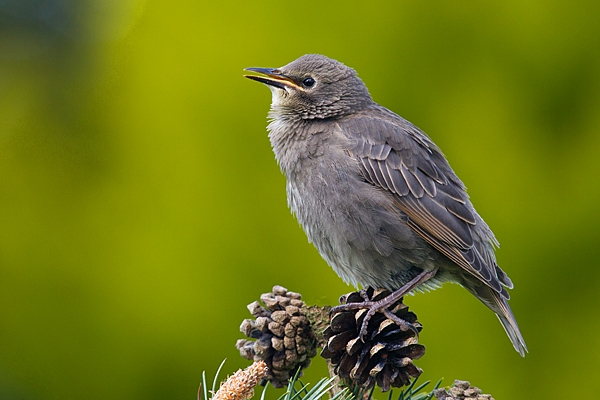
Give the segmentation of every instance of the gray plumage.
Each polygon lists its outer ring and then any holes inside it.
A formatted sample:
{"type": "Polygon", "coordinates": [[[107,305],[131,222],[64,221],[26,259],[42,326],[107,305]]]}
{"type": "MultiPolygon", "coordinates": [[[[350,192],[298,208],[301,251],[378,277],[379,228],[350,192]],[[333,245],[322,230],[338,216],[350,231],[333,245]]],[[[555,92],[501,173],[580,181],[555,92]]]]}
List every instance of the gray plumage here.
{"type": "Polygon", "coordinates": [[[440,150],[419,128],[373,101],[366,87],[354,70],[335,60],[319,55],[306,55],[279,69],[248,68],[265,76],[246,76],[266,84],[272,91],[269,136],[277,160],[287,179],[287,196],[289,206],[306,232],[309,239],[341,278],[354,285],[381,287],[394,291],[424,272],[436,273],[416,290],[435,288],[447,281],[459,283],[497,314],[515,349],[522,355],[527,349],[509,305],[507,288],[513,288],[512,282],[496,263],[494,250],[498,243],[490,229],[473,208],[463,184],[453,171],[440,150]]]}

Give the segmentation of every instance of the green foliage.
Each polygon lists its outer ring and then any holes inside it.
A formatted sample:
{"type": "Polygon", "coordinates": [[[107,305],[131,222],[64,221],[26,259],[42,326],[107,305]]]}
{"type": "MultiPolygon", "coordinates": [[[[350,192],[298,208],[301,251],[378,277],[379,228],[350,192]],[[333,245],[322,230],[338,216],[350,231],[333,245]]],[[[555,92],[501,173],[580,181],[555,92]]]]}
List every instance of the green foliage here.
{"type": "MultiPolygon", "coordinates": [[[[418,386],[416,386],[418,378],[412,380],[411,384],[405,388],[399,389],[393,389],[388,392],[387,396],[387,400],[394,400],[396,391],[400,391],[396,400],[431,400],[433,396],[433,391],[441,385],[442,380],[440,379],[431,391],[426,392],[422,391],[429,385],[430,381],[426,381],[418,386]]],[[[356,387],[350,392],[353,394],[353,398],[358,399],[365,399],[370,400],[374,398],[375,387],[367,391],[363,389],[356,387]]]]}
{"type": "MultiPolygon", "coordinates": [[[[278,400],[319,400],[323,397],[329,395],[330,390],[334,387],[334,383],[335,377],[329,378],[324,378],[317,382],[317,384],[309,390],[309,384],[304,384],[298,380],[298,373],[294,378],[290,380],[286,392],[280,396],[278,400]]],[[[332,400],[353,400],[354,396],[347,389],[343,389],[329,398],[332,400]]]]}
{"type": "Polygon", "coordinates": [[[204,370],[202,373],[202,382],[200,387],[198,391],[198,397],[197,395],[198,400],[209,400],[212,396],[219,388],[219,376],[222,369],[227,359],[224,359],[221,363],[217,369],[214,376],[210,393],[210,397],[209,395],[207,382],[206,377],[206,373],[204,370]]]}
{"type": "MultiPolygon", "coordinates": [[[[442,379],[439,380],[434,387],[430,392],[421,392],[428,384],[429,386],[430,381],[426,381],[415,388],[418,379],[414,379],[411,383],[407,388],[403,389],[398,398],[398,400],[431,400],[433,397],[433,391],[441,386],[442,379]]],[[[390,396],[387,400],[391,400],[392,394],[390,390],[390,396]]]]}
{"type": "MultiPolygon", "coordinates": [[[[324,378],[320,379],[314,387],[310,388],[310,384],[305,384],[299,380],[299,375],[300,371],[298,371],[289,382],[285,393],[279,396],[277,400],[319,400],[325,396],[331,394],[336,385],[335,381],[337,377],[324,378]]],[[[430,381],[427,381],[417,386],[416,385],[418,378],[413,380],[409,386],[400,390],[397,400],[431,400],[433,395],[433,391],[439,387],[442,381],[441,378],[437,383],[431,392],[422,392],[425,387],[429,385],[430,381]]],[[[375,387],[367,390],[357,387],[353,387],[352,389],[346,388],[339,390],[335,390],[335,394],[329,397],[329,400],[348,400],[361,399],[372,400],[375,387]]],[[[208,390],[208,384],[205,371],[202,374],[202,381],[201,386],[198,391],[198,400],[210,400],[219,388],[219,376],[226,360],[223,360],[217,369],[214,376],[210,393],[208,390]]],[[[269,387],[268,382],[260,396],[260,400],[266,400],[267,387],[269,387]]],[[[393,400],[394,396],[394,389],[389,391],[387,400],[393,400]]]]}

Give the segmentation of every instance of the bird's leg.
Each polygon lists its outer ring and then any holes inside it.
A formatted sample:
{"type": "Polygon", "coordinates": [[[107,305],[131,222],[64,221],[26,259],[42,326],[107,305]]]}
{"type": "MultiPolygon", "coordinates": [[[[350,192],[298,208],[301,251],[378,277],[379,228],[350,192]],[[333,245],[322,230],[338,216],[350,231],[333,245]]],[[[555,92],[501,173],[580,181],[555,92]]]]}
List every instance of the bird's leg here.
{"type": "Polygon", "coordinates": [[[382,312],[388,318],[392,319],[402,330],[411,329],[416,332],[416,328],[409,323],[394,315],[388,309],[402,297],[426,281],[433,277],[436,273],[437,269],[422,272],[403,286],[384,298],[376,301],[354,302],[341,305],[332,308],[330,313],[360,309],[366,309],[368,310],[362,323],[360,331],[360,336],[363,341],[366,333],[369,320],[376,312],[382,312]]]}

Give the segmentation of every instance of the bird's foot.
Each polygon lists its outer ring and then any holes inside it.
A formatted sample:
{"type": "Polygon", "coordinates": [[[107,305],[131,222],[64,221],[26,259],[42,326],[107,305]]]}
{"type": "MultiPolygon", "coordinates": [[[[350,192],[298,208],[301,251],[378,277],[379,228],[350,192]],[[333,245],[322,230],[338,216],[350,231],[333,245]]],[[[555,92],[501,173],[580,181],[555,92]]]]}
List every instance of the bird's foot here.
{"type": "Polygon", "coordinates": [[[362,320],[359,336],[364,343],[369,321],[377,312],[381,313],[387,318],[393,321],[403,331],[412,330],[418,338],[418,329],[411,323],[397,316],[391,309],[401,301],[404,295],[408,293],[427,280],[434,276],[437,271],[424,271],[402,287],[385,297],[380,298],[376,295],[371,298],[365,288],[359,292],[363,300],[351,301],[351,299],[345,299],[350,302],[332,308],[330,314],[332,315],[339,312],[357,310],[366,310],[366,314],[362,320]]]}
{"type": "Polygon", "coordinates": [[[403,331],[411,330],[418,338],[418,329],[411,323],[395,315],[392,310],[396,305],[402,301],[402,298],[396,299],[390,299],[394,293],[382,298],[377,299],[381,293],[375,292],[374,300],[370,299],[365,288],[359,292],[364,301],[360,301],[360,299],[356,298],[357,301],[353,301],[331,308],[331,316],[339,312],[359,310],[356,317],[357,323],[361,324],[359,335],[360,339],[365,343],[369,323],[372,317],[377,313],[383,314],[386,318],[391,320],[403,331]]]}

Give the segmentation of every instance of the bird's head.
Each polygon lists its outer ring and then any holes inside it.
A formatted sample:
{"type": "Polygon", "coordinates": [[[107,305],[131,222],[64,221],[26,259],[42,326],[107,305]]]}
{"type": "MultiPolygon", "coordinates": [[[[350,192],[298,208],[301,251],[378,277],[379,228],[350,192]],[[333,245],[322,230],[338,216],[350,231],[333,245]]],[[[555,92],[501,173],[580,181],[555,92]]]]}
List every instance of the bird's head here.
{"type": "Polygon", "coordinates": [[[321,55],[311,54],[305,55],[290,63],[280,68],[249,68],[245,70],[263,74],[259,75],[245,75],[246,77],[268,85],[272,92],[272,109],[276,116],[306,119],[322,119],[343,116],[363,108],[372,101],[367,88],[354,70],[337,61],[321,55]]]}

